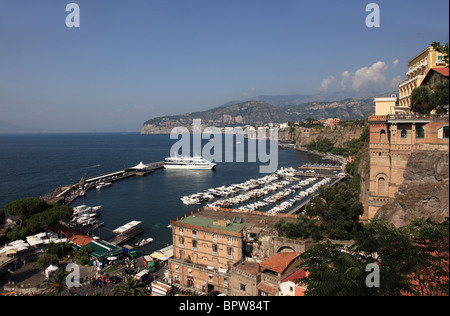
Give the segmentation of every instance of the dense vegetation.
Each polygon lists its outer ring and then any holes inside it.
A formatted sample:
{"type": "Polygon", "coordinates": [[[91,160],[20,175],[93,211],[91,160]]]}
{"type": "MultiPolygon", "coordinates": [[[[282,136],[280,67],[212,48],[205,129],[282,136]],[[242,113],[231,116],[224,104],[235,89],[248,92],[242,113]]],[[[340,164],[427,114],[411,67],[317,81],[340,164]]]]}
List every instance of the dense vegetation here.
{"type": "MultiPolygon", "coordinates": [[[[346,164],[346,172],[352,176],[349,185],[350,187],[360,193],[360,177],[358,170],[363,152],[367,150],[370,134],[369,127],[365,126],[361,132],[360,137],[349,141],[344,144],[344,147],[335,147],[331,140],[325,137],[319,137],[314,141],[306,145],[307,149],[311,151],[317,151],[323,153],[331,153],[337,155],[341,155],[345,157],[352,157],[352,161],[346,164]]],[[[343,122],[343,124],[358,124],[362,126],[366,123],[360,120],[355,122],[343,122]]]]}
{"type": "Polygon", "coordinates": [[[274,226],[281,236],[289,238],[311,238],[316,241],[325,237],[333,239],[343,239],[350,238],[356,233],[359,228],[359,217],[364,211],[363,206],[359,200],[358,193],[343,183],[336,186],[325,186],[320,188],[318,195],[312,198],[310,202],[306,207],[304,214],[299,215],[296,222],[287,222],[282,219],[278,220],[274,226]]]}
{"type": "Polygon", "coordinates": [[[10,203],[6,206],[6,211],[8,215],[14,216],[19,220],[19,224],[6,231],[6,236],[7,240],[11,240],[24,239],[26,236],[38,233],[46,230],[50,226],[55,224],[61,220],[68,220],[72,215],[73,211],[72,207],[50,204],[41,199],[32,197],[30,198],[25,198],[14,201],[10,203]]]}
{"type": "Polygon", "coordinates": [[[347,157],[354,156],[363,148],[365,143],[369,141],[369,127],[365,125],[359,138],[346,142],[343,147],[335,147],[334,143],[329,139],[325,137],[319,137],[305,146],[310,151],[317,151],[321,153],[330,153],[347,157]]]}
{"type": "Polygon", "coordinates": [[[445,109],[444,106],[449,104],[449,81],[447,80],[444,82],[437,82],[433,87],[433,91],[426,86],[420,86],[416,88],[412,91],[411,98],[411,109],[415,112],[421,114],[429,114],[433,109],[438,113],[445,113],[445,109]]]}
{"type": "Polygon", "coordinates": [[[449,295],[449,246],[448,242],[449,230],[449,219],[443,223],[438,224],[428,221],[418,220],[405,227],[397,228],[380,220],[373,221],[366,225],[358,232],[354,236],[355,243],[346,251],[341,251],[340,246],[329,242],[318,244],[303,254],[301,266],[310,274],[302,281],[308,286],[307,295],[316,296],[365,296],[386,295],[390,296],[401,295],[449,295]],[[367,268],[369,264],[376,266],[378,270],[367,268]]]}

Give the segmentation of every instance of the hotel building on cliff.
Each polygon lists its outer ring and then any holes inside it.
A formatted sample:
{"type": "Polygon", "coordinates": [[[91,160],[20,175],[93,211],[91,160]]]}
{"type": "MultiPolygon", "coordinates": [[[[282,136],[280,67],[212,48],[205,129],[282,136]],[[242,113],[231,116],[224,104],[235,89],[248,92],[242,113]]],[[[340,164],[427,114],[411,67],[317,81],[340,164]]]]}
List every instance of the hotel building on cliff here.
{"type": "Polygon", "coordinates": [[[407,80],[399,84],[399,96],[398,105],[396,97],[375,99],[375,115],[369,117],[370,135],[369,149],[370,161],[370,188],[368,204],[365,208],[365,212],[361,219],[366,221],[374,217],[379,208],[394,198],[404,180],[403,174],[405,170],[410,156],[414,151],[427,151],[439,154],[439,152],[449,152],[449,126],[448,105],[446,105],[447,114],[434,114],[420,115],[411,112],[411,94],[413,89],[421,85],[431,86],[437,81],[448,80],[448,67],[442,60],[442,55],[429,46],[408,62],[407,80]]]}

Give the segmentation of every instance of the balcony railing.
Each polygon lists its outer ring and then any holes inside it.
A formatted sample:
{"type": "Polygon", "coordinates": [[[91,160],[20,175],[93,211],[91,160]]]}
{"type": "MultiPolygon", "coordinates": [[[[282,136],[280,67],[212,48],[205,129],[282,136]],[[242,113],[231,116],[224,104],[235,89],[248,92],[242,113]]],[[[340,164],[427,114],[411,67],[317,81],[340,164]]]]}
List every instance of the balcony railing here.
{"type": "Polygon", "coordinates": [[[420,119],[431,120],[438,120],[441,118],[449,118],[449,114],[425,114],[409,113],[407,114],[391,114],[387,115],[387,119],[390,120],[412,120],[417,119],[422,120],[420,119]]]}
{"type": "Polygon", "coordinates": [[[415,81],[419,79],[424,79],[425,77],[425,75],[418,75],[410,79],[406,80],[399,84],[399,88],[401,88],[406,85],[410,84],[410,83],[415,81]]]}

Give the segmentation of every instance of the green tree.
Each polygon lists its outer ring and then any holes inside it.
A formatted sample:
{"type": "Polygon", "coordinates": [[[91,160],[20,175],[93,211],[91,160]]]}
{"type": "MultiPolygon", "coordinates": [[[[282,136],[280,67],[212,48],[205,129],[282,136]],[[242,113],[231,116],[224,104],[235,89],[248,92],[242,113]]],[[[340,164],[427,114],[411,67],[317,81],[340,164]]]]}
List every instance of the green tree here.
{"type": "Polygon", "coordinates": [[[419,86],[412,91],[411,96],[411,107],[412,111],[421,114],[429,114],[433,108],[432,102],[431,98],[432,94],[431,90],[426,86],[419,86]]]}
{"type": "Polygon", "coordinates": [[[333,239],[342,239],[349,238],[357,229],[359,225],[359,217],[363,214],[364,210],[363,206],[359,200],[359,193],[342,183],[335,186],[325,186],[320,188],[318,196],[312,199],[305,209],[305,214],[310,217],[318,217],[321,219],[322,223],[321,227],[328,236],[333,239]]]}
{"type": "Polygon", "coordinates": [[[311,238],[317,241],[322,238],[321,232],[316,220],[308,218],[308,217],[301,214],[297,217],[297,222],[287,222],[281,218],[274,224],[274,228],[277,230],[280,235],[289,238],[297,239],[298,238],[311,238]]]}
{"type": "Polygon", "coordinates": [[[438,82],[433,86],[434,90],[433,94],[431,96],[431,100],[432,106],[436,109],[437,113],[444,113],[445,111],[444,106],[449,105],[449,80],[445,80],[444,82],[438,82]]]}
{"type": "Polygon", "coordinates": [[[301,265],[310,275],[301,280],[308,285],[307,295],[374,295],[395,296],[408,294],[413,295],[448,295],[449,258],[448,237],[449,224],[448,219],[443,223],[438,224],[423,220],[413,221],[410,225],[398,228],[381,220],[374,220],[364,226],[363,230],[354,235],[355,243],[344,252],[340,250],[340,246],[329,242],[325,244],[319,244],[302,254],[302,261],[301,265]],[[368,264],[375,264],[379,269],[379,284],[375,287],[368,287],[366,282],[369,272],[365,272],[368,264]]]}
{"type": "Polygon", "coordinates": [[[37,198],[33,197],[29,197],[13,201],[6,206],[6,210],[8,214],[16,216],[22,221],[26,221],[31,215],[39,213],[45,211],[49,206],[44,200],[37,198]]]}
{"type": "Polygon", "coordinates": [[[301,255],[302,259],[301,267],[309,272],[309,276],[301,280],[301,281],[307,284],[306,296],[353,296],[362,295],[367,296],[373,294],[373,291],[368,291],[369,287],[365,286],[365,270],[364,263],[359,261],[353,256],[347,253],[341,252],[338,245],[333,244],[328,241],[328,243],[318,244],[301,255]]]}
{"type": "Polygon", "coordinates": [[[413,292],[416,295],[428,296],[449,295],[449,249],[448,245],[449,229],[449,222],[448,218],[443,223],[436,224],[428,220],[413,220],[409,226],[409,228],[415,249],[412,257],[414,265],[413,271],[411,275],[411,279],[414,285],[413,292]]]}
{"type": "Polygon", "coordinates": [[[5,221],[5,214],[4,210],[0,209],[0,227],[1,229],[4,225],[5,221]]]}
{"type": "Polygon", "coordinates": [[[115,296],[147,296],[150,294],[145,285],[142,281],[137,279],[133,277],[125,279],[124,284],[117,284],[112,291],[115,296]]]}
{"type": "Polygon", "coordinates": [[[41,270],[45,270],[48,266],[52,265],[56,265],[59,263],[59,259],[57,255],[55,254],[42,254],[36,262],[35,266],[39,269],[41,270]]]}
{"type": "Polygon", "coordinates": [[[47,245],[46,249],[46,253],[55,255],[60,259],[62,259],[67,256],[73,253],[73,249],[72,245],[68,242],[65,243],[51,243],[47,245]]]}
{"type": "Polygon", "coordinates": [[[74,257],[77,264],[81,265],[85,265],[89,263],[90,262],[90,258],[89,256],[92,251],[92,248],[88,245],[85,246],[79,249],[74,252],[74,257]]]}
{"type": "Polygon", "coordinates": [[[449,62],[449,45],[447,42],[445,45],[441,45],[440,42],[432,42],[431,46],[437,51],[443,54],[443,60],[448,66],[449,62]]]}

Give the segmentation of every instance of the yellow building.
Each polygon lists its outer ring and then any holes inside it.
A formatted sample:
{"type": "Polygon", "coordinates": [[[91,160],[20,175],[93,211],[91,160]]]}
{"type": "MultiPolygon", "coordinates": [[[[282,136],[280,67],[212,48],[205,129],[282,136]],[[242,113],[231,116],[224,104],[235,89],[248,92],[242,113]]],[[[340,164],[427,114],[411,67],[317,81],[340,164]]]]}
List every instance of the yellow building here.
{"type": "Polygon", "coordinates": [[[399,84],[399,106],[411,108],[411,94],[414,89],[420,86],[428,71],[432,68],[446,67],[443,57],[442,53],[437,52],[431,47],[432,46],[428,47],[413,58],[408,62],[408,71],[406,74],[407,78],[408,79],[399,84]]]}

